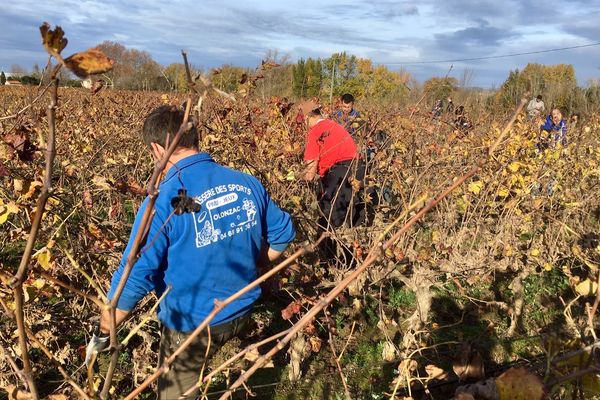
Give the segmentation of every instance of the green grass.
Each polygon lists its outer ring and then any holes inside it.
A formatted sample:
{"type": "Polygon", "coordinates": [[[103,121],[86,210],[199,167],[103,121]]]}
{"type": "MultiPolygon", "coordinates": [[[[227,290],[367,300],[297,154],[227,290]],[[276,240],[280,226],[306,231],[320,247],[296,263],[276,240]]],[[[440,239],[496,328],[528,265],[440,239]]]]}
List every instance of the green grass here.
{"type": "Polygon", "coordinates": [[[389,292],[389,305],[394,308],[402,308],[400,309],[413,308],[416,304],[416,297],[415,293],[408,289],[404,287],[400,288],[392,287],[389,292]]]}

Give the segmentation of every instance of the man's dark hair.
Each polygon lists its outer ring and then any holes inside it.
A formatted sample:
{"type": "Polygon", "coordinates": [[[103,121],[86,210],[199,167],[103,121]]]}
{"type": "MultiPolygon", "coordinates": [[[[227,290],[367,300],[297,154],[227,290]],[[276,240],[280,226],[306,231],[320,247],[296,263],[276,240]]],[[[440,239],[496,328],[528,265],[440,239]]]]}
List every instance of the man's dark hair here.
{"type": "Polygon", "coordinates": [[[537,97],[537,100],[542,100],[542,96],[540,93],[537,97]]]}
{"type": "Polygon", "coordinates": [[[321,109],[322,108],[318,108],[313,110],[308,113],[308,116],[315,117],[321,117],[323,115],[321,109]]]}
{"type": "MultiPolygon", "coordinates": [[[[150,146],[151,143],[156,143],[166,148],[166,140],[168,135],[170,144],[179,129],[184,119],[184,111],[174,106],[165,105],[154,109],[146,118],[142,130],[142,138],[146,145],[150,146]]],[[[177,146],[187,148],[198,149],[198,136],[196,128],[193,127],[183,134],[177,146]]]]}
{"type": "Polygon", "coordinates": [[[354,102],[355,100],[353,95],[348,93],[345,94],[341,96],[341,101],[345,104],[349,104],[354,102]]]}

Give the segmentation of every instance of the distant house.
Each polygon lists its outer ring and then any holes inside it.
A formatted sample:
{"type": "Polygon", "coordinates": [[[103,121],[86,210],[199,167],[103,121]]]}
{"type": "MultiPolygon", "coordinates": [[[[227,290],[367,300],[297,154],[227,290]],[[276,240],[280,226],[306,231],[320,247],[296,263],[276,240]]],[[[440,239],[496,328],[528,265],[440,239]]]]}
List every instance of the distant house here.
{"type": "Polygon", "coordinates": [[[15,80],[7,80],[6,83],[6,85],[11,85],[18,86],[23,84],[19,81],[15,80]]]}

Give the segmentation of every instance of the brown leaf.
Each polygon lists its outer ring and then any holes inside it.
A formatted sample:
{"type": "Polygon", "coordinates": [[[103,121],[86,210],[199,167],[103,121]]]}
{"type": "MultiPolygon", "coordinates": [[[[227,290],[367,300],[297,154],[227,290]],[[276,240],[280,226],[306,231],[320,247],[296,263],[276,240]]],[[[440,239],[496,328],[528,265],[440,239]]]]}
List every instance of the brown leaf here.
{"type": "Polygon", "coordinates": [[[83,204],[85,208],[89,210],[90,209],[93,207],[93,200],[90,191],[84,191],[83,194],[83,204]]]}
{"type": "Polygon", "coordinates": [[[290,366],[288,373],[288,377],[291,382],[296,382],[300,379],[302,372],[301,368],[301,364],[307,354],[307,345],[303,334],[299,333],[291,340],[290,345],[288,351],[290,358],[290,366]]]}
{"type": "MultiPolygon", "coordinates": [[[[257,349],[254,349],[249,351],[244,355],[244,359],[245,359],[253,363],[258,360],[261,355],[257,349]]],[[[270,360],[263,364],[261,368],[274,368],[274,364],[272,360],[270,360]]]]}
{"type": "Polygon", "coordinates": [[[453,363],[453,369],[460,380],[474,379],[478,380],[483,378],[485,375],[483,360],[481,356],[477,350],[472,348],[470,344],[466,343],[461,346],[458,354],[453,363]]]}
{"type": "Polygon", "coordinates": [[[309,339],[309,341],[312,352],[317,353],[320,351],[322,344],[322,343],[321,339],[315,336],[311,336],[309,339]]]}
{"type": "Polygon", "coordinates": [[[396,347],[391,342],[387,341],[386,341],[382,350],[382,357],[384,361],[389,362],[393,361],[397,358],[397,354],[396,347]]]}
{"type": "Polygon", "coordinates": [[[90,90],[93,96],[94,95],[96,94],[106,86],[105,83],[105,81],[100,79],[100,80],[95,81],[92,85],[90,89],[90,90]]]}
{"type": "Polygon", "coordinates": [[[284,320],[288,320],[294,315],[300,312],[301,308],[301,304],[297,302],[291,302],[286,308],[281,311],[282,317],[284,320]]]}
{"type": "Polygon", "coordinates": [[[25,135],[19,134],[6,134],[3,139],[5,143],[9,144],[13,149],[19,151],[23,151],[28,141],[27,137],[25,135]]]}
{"type": "Polygon", "coordinates": [[[55,30],[50,30],[50,26],[46,21],[40,26],[40,30],[42,38],[42,42],[47,52],[54,57],[58,58],[60,53],[66,46],[68,42],[67,38],[64,37],[64,32],[60,26],[56,26],[55,30]]]}
{"type": "Polygon", "coordinates": [[[313,323],[311,322],[307,324],[304,329],[304,333],[305,333],[308,335],[313,335],[316,333],[316,329],[313,323]]]}
{"type": "Polygon", "coordinates": [[[418,368],[418,362],[414,360],[409,358],[407,359],[403,359],[400,363],[398,367],[399,375],[406,375],[414,371],[418,368]]]}
{"type": "Polygon", "coordinates": [[[267,71],[273,68],[279,67],[281,65],[271,60],[263,60],[261,63],[261,68],[265,71],[267,71]]]}
{"type": "Polygon", "coordinates": [[[145,196],[146,192],[145,188],[138,183],[131,177],[126,182],[122,180],[117,181],[114,185],[117,190],[122,193],[130,193],[134,195],[141,196],[145,196]]]}
{"type": "Polygon", "coordinates": [[[80,78],[85,78],[91,75],[103,73],[110,71],[114,65],[114,61],[105,55],[101,50],[94,48],[85,51],[73,54],[64,60],[66,66],[80,78]]]}
{"type": "Polygon", "coordinates": [[[130,176],[129,180],[128,178],[129,192],[135,195],[144,196],[146,195],[146,189],[132,178],[130,176]]]}
{"type": "Polygon", "coordinates": [[[544,386],[541,380],[535,375],[531,373],[524,368],[511,368],[498,377],[495,381],[499,400],[541,400],[544,396],[544,386]]]}
{"type": "Polygon", "coordinates": [[[10,176],[10,171],[3,165],[5,164],[0,163],[0,177],[3,177],[10,176]]]}
{"type": "Polygon", "coordinates": [[[17,388],[16,386],[12,385],[7,385],[7,386],[3,388],[7,392],[9,400],[28,400],[33,398],[33,396],[28,392],[23,391],[17,388]]]}
{"type": "Polygon", "coordinates": [[[442,369],[432,364],[430,364],[425,367],[425,370],[427,374],[430,379],[444,380],[448,377],[448,373],[446,372],[442,369]]]}

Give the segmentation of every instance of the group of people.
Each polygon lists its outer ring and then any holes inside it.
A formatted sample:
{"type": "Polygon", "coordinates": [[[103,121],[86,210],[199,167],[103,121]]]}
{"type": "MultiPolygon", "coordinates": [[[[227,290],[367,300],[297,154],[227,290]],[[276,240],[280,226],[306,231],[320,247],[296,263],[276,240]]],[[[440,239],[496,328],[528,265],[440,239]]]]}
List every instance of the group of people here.
{"type": "MultiPolygon", "coordinates": [[[[258,180],[250,175],[221,166],[199,147],[198,131],[193,127],[184,133],[174,152],[170,155],[155,205],[155,213],[136,261],[118,299],[115,316],[117,326],[124,321],[142,298],[153,290],[158,298],[167,292],[159,306],[157,314],[161,327],[159,365],[176,350],[211,312],[217,301],[225,299],[246,286],[258,277],[258,268],[275,261],[295,238],[295,229],[290,215],[278,207],[258,180]]],[[[357,194],[352,182],[363,178],[364,165],[351,132],[355,129],[352,125],[360,115],[353,107],[354,99],[350,94],[341,97],[341,108],[332,115],[336,121],[325,117],[319,104],[308,101],[297,106],[308,131],[304,157],[305,163],[304,180],[320,182],[319,205],[324,229],[352,224],[352,210],[357,194]]],[[[160,376],[157,387],[159,400],[177,399],[197,383],[199,374],[206,360],[228,340],[243,331],[248,324],[250,310],[261,294],[261,288],[257,286],[232,302],[216,315],[208,327],[172,364],[169,371],[160,376]]],[[[141,136],[155,162],[163,158],[169,141],[180,128],[184,119],[184,112],[177,107],[161,106],[152,111],[145,119],[141,136]]],[[[129,257],[150,199],[146,198],[137,213],[128,243],[119,266],[113,275],[107,299],[114,300],[129,257]]],[[[86,349],[86,365],[94,361],[93,355],[109,347],[110,313],[104,308],[86,349]]],[[[197,391],[184,398],[195,398],[197,391]]]]}
{"type": "MultiPolygon", "coordinates": [[[[543,123],[539,127],[538,149],[542,151],[547,148],[552,147],[559,143],[566,147],[567,141],[567,122],[563,117],[561,110],[558,108],[553,108],[548,116],[546,116],[543,123]]],[[[541,94],[529,101],[526,109],[529,119],[535,123],[544,117],[545,105],[543,101],[543,97],[541,94]]],[[[575,126],[579,118],[579,114],[573,114],[571,120],[575,126]]]]}
{"type": "MultiPolygon", "coordinates": [[[[155,205],[155,213],[138,257],[117,302],[116,324],[123,322],[141,299],[152,290],[159,297],[169,289],[157,310],[161,328],[159,363],[171,355],[200,323],[211,313],[215,303],[232,295],[256,279],[259,266],[265,266],[277,259],[295,238],[295,230],[291,216],[276,205],[260,182],[250,175],[221,166],[199,147],[198,131],[193,127],[184,133],[174,152],[170,155],[155,205]]],[[[297,111],[307,130],[302,180],[319,182],[320,224],[323,230],[356,224],[360,219],[360,183],[365,177],[365,162],[354,137],[361,114],[354,108],[354,97],[346,93],[340,100],[341,107],[328,118],[318,103],[308,100],[297,105],[297,111]]],[[[170,371],[159,378],[157,387],[159,399],[176,399],[197,383],[199,373],[205,360],[232,337],[239,334],[248,325],[250,310],[261,294],[261,288],[257,286],[229,304],[211,322],[207,331],[199,335],[171,366],[170,371]]],[[[152,111],[145,120],[141,137],[156,162],[164,157],[169,140],[180,128],[185,116],[180,108],[161,106],[152,111]]],[[[139,209],[121,262],[113,276],[108,298],[113,299],[124,273],[128,255],[135,242],[149,199],[147,197],[139,209]]],[[[111,316],[105,309],[87,346],[86,363],[91,363],[93,354],[108,347],[111,316]]],[[[550,132],[550,142],[566,144],[566,123],[559,109],[553,109],[539,130],[550,132]]],[[[544,110],[543,98],[539,96],[528,104],[527,111],[532,118],[542,117],[544,110]]],[[[462,105],[455,109],[452,102],[452,109],[462,125],[466,119],[462,105]]],[[[436,103],[435,116],[438,112],[443,103],[436,103]]]]}
{"type": "Polygon", "coordinates": [[[451,97],[447,97],[447,102],[445,106],[443,100],[441,99],[436,100],[432,109],[431,113],[432,119],[439,119],[444,112],[451,115],[453,114],[452,120],[452,124],[455,129],[463,133],[469,131],[473,126],[470,120],[466,114],[465,108],[462,104],[456,107],[451,97]]]}

